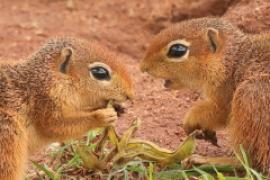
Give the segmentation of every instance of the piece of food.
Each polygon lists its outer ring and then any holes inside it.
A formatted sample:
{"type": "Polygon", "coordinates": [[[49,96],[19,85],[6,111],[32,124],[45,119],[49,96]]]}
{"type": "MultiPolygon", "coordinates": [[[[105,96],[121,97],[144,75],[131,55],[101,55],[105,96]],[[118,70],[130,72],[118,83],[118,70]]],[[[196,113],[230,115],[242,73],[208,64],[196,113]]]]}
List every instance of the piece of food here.
{"type": "Polygon", "coordinates": [[[98,159],[98,158],[94,153],[90,151],[88,146],[84,145],[78,145],[76,148],[77,155],[78,153],[80,157],[83,162],[83,165],[89,169],[94,170],[101,170],[106,169],[106,162],[98,159]]]}
{"type": "Polygon", "coordinates": [[[155,161],[163,166],[166,166],[175,163],[180,162],[193,153],[195,149],[195,138],[198,132],[197,131],[193,133],[180,145],[178,147],[175,151],[171,151],[160,147],[151,142],[143,140],[137,139],[132,139],[132,137],[138,128],[140,124],[140,119],[136,118],[130,128],[125,132],[121,138],[118,137],[115,131],[112,127],[109,132],[110,136],[110,140],[113,141],[116,146],[117,151],[113,153],[116,155],[112,159],[112,163],[120,163],[128,161],[136,157],[140,157],[143,159],[151,160],[155,161]]]}
{"type": "Polygon", "coordinates": [[[119,117],[125,112],[125,108],[120,104],[116,102],[111,100],[111,101],[108,102],[107,107],[109,107],[114,108],[117,113],[118,117],[119,117]]]}
{"type": "MultiPolygon", "coordinates": [[[[91,169],[104,169],[108,163],[112,162],[112,164],[117,165],[131,160],[137,157],[148,160],[155,161],[162,166],[165,167],[172,164],[180,162],[190,156],[194,152],[196,144],[195,141],[195,137],[203,134],[196,131],[187,137],[185,141],[180,145],[178,147],[175,151],[171,151],[167,149],[162,148],[151,142],[145,140],[137,139],[133,139],[134,134],[141,124],[141,120],[137,117],[133,122],[131,126],[125,131],[121,137],[117,134],[114,127],[106,127],[97,145],[95,151],[98,154],[103,154],[102,150],[105,146],[108,140],[114,146],[110,152],[105,155],[98,156],[88,150],[87,146],[81,146],[77,148],[78,155],[80,155],[85,166],[91,169]]],[[[113,103],[114,102],[110,101],[107,107],[109,108],[113,107],[113,103]]]]}

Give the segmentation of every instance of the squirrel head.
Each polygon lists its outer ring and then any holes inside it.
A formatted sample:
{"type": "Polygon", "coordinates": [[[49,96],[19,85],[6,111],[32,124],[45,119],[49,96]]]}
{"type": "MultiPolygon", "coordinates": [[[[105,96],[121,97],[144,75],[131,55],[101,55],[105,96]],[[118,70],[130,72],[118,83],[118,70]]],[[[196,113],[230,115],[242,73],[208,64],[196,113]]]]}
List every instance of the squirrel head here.
{"type": "Polygon", "coordinates": [[[50,55],[46,64],[49,64],[49,69],[53,75],[52,86],[51,85],[50,95],[57,100],[59,99],[69,106],[81,108],[86,107],[96,109],[105,107],[110,100],[117,102],[122,102],[128,99],[131,99],[133,95],[132,83],[126,68],[113,52],[111,52],[106,48],[95,43],[89,43],[85,41],[71,38],[61,38],[52,40],[42,49],[45,49],[43,54],[50,55]],[[57,51],[55,53],[51,51],[57,51]]]}
{"type": "Polygon", "coordinates": [[[201,18],[182,22],[172,26],[164,30],[157,35],[150,44],[145,56],[141,63],[141,70],[150,74],[156,77],[161,78],[166,80],[165,86],[174,89],[178,89],[183,87],[194,88],[199,88],[205,85],[205,83],[211,84],[215,83],[224,78],[225,74],[224,66],[222,62],[222,57],[224,53],[224,48],[229,35],[240,31],[234,27],[229,23],[217,18],[201,18]]]}

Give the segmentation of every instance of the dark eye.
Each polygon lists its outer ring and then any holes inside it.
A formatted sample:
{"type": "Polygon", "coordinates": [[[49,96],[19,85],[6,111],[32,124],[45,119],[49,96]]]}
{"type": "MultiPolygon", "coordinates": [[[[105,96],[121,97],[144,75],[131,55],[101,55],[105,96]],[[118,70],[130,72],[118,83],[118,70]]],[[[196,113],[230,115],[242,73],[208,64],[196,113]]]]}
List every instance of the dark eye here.
{"type": "Polygon", "coordinates": [[[93,76],[95,79],[100,80],[110,80],[111,76],[110,78],[110,74],[108,70],[103,67],[99,66],[95,66],[97,67],[92,67],[90,70],[90,72],[93,76]]]}
{"type": "Polygon", "coordinates": [[[168,52],[167,56],[171,58],[179,58],[185,55],[188,50],[188,47],[182,44],[173,44],[170,48],[168,52]]]}

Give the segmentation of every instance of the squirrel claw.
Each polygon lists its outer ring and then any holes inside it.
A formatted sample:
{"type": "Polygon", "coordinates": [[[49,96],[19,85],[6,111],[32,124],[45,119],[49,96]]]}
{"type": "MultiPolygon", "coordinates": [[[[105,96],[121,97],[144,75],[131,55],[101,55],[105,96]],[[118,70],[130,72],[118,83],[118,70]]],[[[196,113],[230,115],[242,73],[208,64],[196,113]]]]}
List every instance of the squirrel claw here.
{"type": "Polygon", "coordinates": [[[196,138],[199,139],[203,139],[210,142],[211,144],[215,146],[220,147],[218,144],[217,135],[216,137],[216,132],[211,130],[195,130],[199,132],[196,133],[196,138]]]}

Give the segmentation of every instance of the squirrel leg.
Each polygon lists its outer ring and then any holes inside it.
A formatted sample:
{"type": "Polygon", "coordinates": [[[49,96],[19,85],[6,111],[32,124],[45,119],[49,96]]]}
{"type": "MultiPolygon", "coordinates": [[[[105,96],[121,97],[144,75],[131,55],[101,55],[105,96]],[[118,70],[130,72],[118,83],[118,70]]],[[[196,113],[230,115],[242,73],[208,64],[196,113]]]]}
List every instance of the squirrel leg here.
{"type": "Polygon", "coordinates": [[[234,95],[232,106],[232,115],[228,128],[231,139],[232,144],[236,152],[241,156],[240,149],[241,144],[244,150],[250,158],[252,166],[257,169],[264,172],[270,172],[270,106],[270,76],[266,77],[258,77],[242,82],[238,87],[234,95]]]}
{"type": "Polygon", "coordinates": [[[226,126],[226,124],[227,118],[229,113],[227,108],[223,108],[218,104],[209,99],[201,101],[198,104],[192,107],[187,114],[184,119],[184,127],[185,131],[189,134],[195,130],[197,129],[206,130],[215,130],[226,126]]]}
{"type": "MultiPolygon", "coordinates": [[[[117,114],[113,108],[105,108],[107,109],[102,109],[91,112],[83,111],[67,114],[64,117],[60,118],[53,118],[51,122],[47,122],[36,127],[44,127],[39,130],[42,134],[44,136],[53,140],[56,140],[63,141],[67,139],[79,137],[81,136],[91,129],[102,127],[111,126],[117,119],[117,114]]],[[[44,122],[39,122],[42,123],[44,122]]]]}
{"type": "Polygon", "coordinates": [[[208,140],[209,141],[214,145],[218,146],[217,141],[216,133],[215,130],[219,129],[226,126],[227,119],[229,112],[229,107],[225,107],[220,105],[209,99],[206,100],[200,101],[197,105],[193,106],[187,114],[184,120],[184,129],[187,134],[189,134],[198,129],[203,131],[202,136],[197,136],[197,138],[202,139],[208,140]]]}
{"type": "Polygon", "coordinates": [[[17,116],[12,116],[4,111],[5,110],[0,110],[0,166],[0,180],[18,180],[23,178],[26,169],[27,163],[27,136],[24,128],[20,123],[19,119],[16,120],[17,116]]]}

